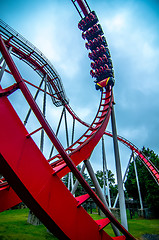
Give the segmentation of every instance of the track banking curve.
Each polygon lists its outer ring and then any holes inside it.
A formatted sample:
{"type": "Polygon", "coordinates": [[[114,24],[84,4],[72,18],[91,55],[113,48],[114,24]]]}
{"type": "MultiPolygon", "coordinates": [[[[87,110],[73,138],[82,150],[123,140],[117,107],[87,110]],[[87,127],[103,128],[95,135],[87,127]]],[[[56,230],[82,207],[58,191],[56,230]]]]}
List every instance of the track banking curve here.
{"type": "MultiPolygon", "coordinates": [[[[149,159],[132,143],[128,140],[123,137],[122,137],[118,135],[117,137],[119,141],[129,148],[132,151],[136,154],[147,169],[151,174],[154,179],[159,186],[159,171],[149,159]]],[[[108,136],[113,137],[111,132],[106,131],[105,134],[108,136]]]]}
{"type": "MultiPolygon", "coordinates": [[[[76,141],[72,146],[65,150],[58,139],[32,96],[16,66],[7,48],[11,49],[12,53],[31,66],[42,77],[47,76],[47,80],[53,92],[54,103],[56,106],[63,105],[67,106],[68,102],[66,97],[59,77],[56,72],[50,64],[38,51],[23,39],[16,35],[5,26],[6,32],[2,31],[0,38],[0,48],[2,55],[14,78],[16,83],[5,89],[0,88],[0,111],[1,115],[0,120],[1,131],[0,146],[0,171],[8,182],[11,187],[7,186],[6,183],[2,183],[3,187],[0,192],[1,198],[4,204],[4,208],[9,206],[8,200],[11,195],[16,203],[21,199],[56,237],[63,239],[134,239],[132,235],[119,223],[109,211],[84,179],[76,167],[79,163],[88,158],[104,133],[110,117],[113,98],[111,87],[102,90],[100,105],[96,116],[91,125],[81,138],[76,141]],[[41,126],[59,153],[56,157],[59,160],[49,163],[35,143],[9,101],[8,96],[14,93],[19,88],[34,113],[41,126]],[[67,173],[71,171],[81,184],[88,194],[75,198],[61,181],[61,177],[67,173]],[[108,218],[95,222],[83,208],[81,204],[89,198],[90,196],[108,218]],[[111,237],[102,229],[110,223],[113,223],[123,235],[118,237],[111,237]],[[66,153],[68,149],[70,154],[66,153]],[[61,220],[61,213],[63,217],[61,220]]],[[[81,0],[76,0],[84,15],[87,15],[89,11],[88,5],[81,0]]]]}

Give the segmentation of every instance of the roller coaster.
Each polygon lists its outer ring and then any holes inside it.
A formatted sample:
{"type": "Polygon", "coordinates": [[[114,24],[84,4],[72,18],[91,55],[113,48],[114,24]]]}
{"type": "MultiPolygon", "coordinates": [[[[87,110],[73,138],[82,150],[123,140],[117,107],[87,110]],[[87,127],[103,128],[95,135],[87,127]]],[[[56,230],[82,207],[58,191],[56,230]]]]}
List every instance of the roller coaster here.
{"type": "MultiPolygon", "coordinates": [[[[87,2],[80,0],[71,0],[81,18],[79,26],[88,41],[86,47],[95,55],[94,48],[89,41],[90,40],[95,44],[94,38],[100,36],[103,53],[106,57],[100,59],[99,48],[97,58],[92,59],[99,69],[92,76],[96,78],[95,83],[101,91],[101,97],[97,113],[91,124],[82,121],[72,109],[69,104],[60,76],[47,58],[34,46],[0,19],[0,45],[1,57],[0,62],[1,66],[0,79],[1,83],[0,92],[0,125],[1,129],[0,148],[0,173],[4,176],[0,180],[0,212],[8,209],[23,201],[48,229],[59,239],[135,239],[116,219],[102,201],[84,179],[77,167],[80,163],[89,159],[93,150],[104,134],[113,138],[113,134],[106,130],[113,108],[113,89],[114,81],[113,68],[108,47],[101,28],[98,23],[97,16],[91,11],[87,2]],[[50,98],[54,106],[63,108],[56,132],[54,132],[46,116],[46,97],[50,98]],[[87,193],[83,196],[75,197],[63,183],[62,178],[70,171],[81,184],[87,193]],[[105,214],[106,218],[96,221],[85,211],[81,204],[91,198],[102,211],[105,214]],[[39,78],[36,83],[28,81],[22,77],[17,67],[16,59],[22,61],[32,68],[34,72],[38,74],[39,78]],[[67,146],[65,148],[57,136],[59,133],[60,126],[63,116],[65,117],[67,146]],[[72,117],[73,121],[71,144],[69,143],[68,134],[68,128],[66,118],[66,112],[72,117]],[[112,238],[102,229],[110,224],[121,233],[112,238]],[[79,123],[86,128],[86,131],[74,141],[75,129],[75,122],[79,123]],[[48,137],[48,141],[51,146],[49,157],[44,153],[44,133],[48,137]],[[38,103],[37,98],[39,92],[42,92],[44,97],[42,106],[38,103]],[[9,81],[1,81],[4,71],[8,74],[9,81]],[[22,122],[21,111],[26,113],[25,103],[27,106],[28,111],[24,120],[22,122]],[[35,139],[37,134],[41,134],[40,148],[35,139]],[[103,65],[104,58],[107,64],[105,70],[103,65]],[[57,152],[53,157],[54,147],[57,152]],[[21,104],[18,111],[17,102],[21,104]],[[35,124],[30,123],[34,117],[35,124]],[[100,60],[99,66],[95,60],[100,60]],[[89,30],[93,29],[93,33],[89,30]]],[[[125,145],[138,156],[142,162],[152,175],[157,184],[159,185],[159,171],[143,154],[134,144],[122,137],[118,136],[117,139],[125,145]]]]}

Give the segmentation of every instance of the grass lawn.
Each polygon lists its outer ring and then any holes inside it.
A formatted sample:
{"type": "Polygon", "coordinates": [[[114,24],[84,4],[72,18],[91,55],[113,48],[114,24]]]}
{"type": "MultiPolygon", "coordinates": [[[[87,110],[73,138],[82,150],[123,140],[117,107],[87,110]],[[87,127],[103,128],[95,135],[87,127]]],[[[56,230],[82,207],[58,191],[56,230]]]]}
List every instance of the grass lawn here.
{"type": "MultiPolygon", "coordinates": [[[[134,217],[136,218],[130,219],[128,215],[128,224],[129,232],[137,239],[141,239],[142,235],[147,234],[154,234],[159,235],[159,219],[145,219],[134,217]]],[[[105,230],[109,235],[114,237],[114,234],[112,229],[110,225],[109,224],[106,228],[105,226],[105,230]]],[[[100,219],[102,218],[97,214],[90,214],[95,220],[100,219]]]]}
{"type": "Polygon", "coordinates": [[[35,226],[32,225],[27,223],[27,221],[29,210],[27,209],[18,209],[14,210],[10,210],[0,213],[0,240],[45,240],[45,239],[49,240],[58,239],[54,237],[49,233],[48,233],[46,229],[43,225],[35,226]]]}
{"type": "MultiPolygon", "coordinates": [[[[19,209],[15,210],[10,210],[0,213],[0,240],[49,240],[58,239],[53,236],[47,232],[46,228],[42,225],[38,226],[34,226],[27,223],[27,219],[29,210],[27,209],[19,209]]],[[[141,239],[142,234],[159,234],[159,219],[154,219],[150,220],[144,219],[134,218],[132,219],[128,219],[129,230],[132,235],[137,239],[141,239]]],[[[107,233],[111,235],[112,236],[114,236],[110,225],[108,225],[105,229],[107,233]]],[[[102,218],[97,214],[91,214],[91,216],[96,220],[102,218]]]]}

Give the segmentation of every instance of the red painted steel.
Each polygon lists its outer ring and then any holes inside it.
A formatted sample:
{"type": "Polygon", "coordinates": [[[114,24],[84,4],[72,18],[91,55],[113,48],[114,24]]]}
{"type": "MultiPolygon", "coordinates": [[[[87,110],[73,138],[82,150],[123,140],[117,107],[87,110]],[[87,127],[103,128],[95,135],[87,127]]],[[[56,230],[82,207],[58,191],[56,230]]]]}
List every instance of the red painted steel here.
{"type": "Polygon", "coordinates": [[[4,187],[0,187],[0,212],[6,211],[5,210],[10,208],[22,202],[21,201],[21,200],[9,185],[7,184],[8,185],[4,187]]]}
{"type": "Polygon", "coordinates": [[[89,128],[91,126],[89,124],[81,120],[73,110],[70,106],[71,105],[65,105],[65,106],[68,111],[72,116],[73,118],[85,126],[89,128]]]}
{"type": "Polygon", "coordinates": [[[96,220],[96,222],[99,226],[99,230],[101,230],[107,226],[110,222],[111,221],[107,218],[103,219],[96,220]]]}
{"type": "Polygon", "coordinates": [[[78,200],[78,206],[77,204],[78,208],[80,206],[86,201],[90,198],[89,194],[84,194],[86,195],[83,195],[76,197],[77,202],[78,200]]]}
{"type": "MultiPolygon", "coordinates": [[[[40,88],[28,81],[23,78],[23,81],[28,84],[41,91],[44,92],[44,90],[40,88]]],[[[55,98],[55,99],[59,99],[55,96],[54,96],[48,92],[46,92],[46,94],[55,98]]],[[[5,73],[6,72],[12,75],[12,73],[7,69],[5,69],[5,73]]],[[[2,68],[0,65],[0,70],[2,68]]],[[[13,87],[13,86],[12,85],[12,87],[13,87]]],[[[16,89],[15,88],[15,90],[16,90],[16,89]]],[[[83,123],[84,125],[84,122],[83,123]]]]}
{"type": "Polygon", "coordinates": [[[84,2],[81,0],[76,0],[82,11],[85,16],[89,14],[89,11],[88,11],[86,6],[84,2]]]}
{"type": "MultiPolygon", "coordinates": [[[[139,157],[141,161],[144,165],[149,171],[159,186],[159,171],[150,160],[146,158],[142,152],[132,143],[126,139],[120,136],[117,136],[118,140],[121,142],[137,154],[138,158],[139,157]]],[[[111,137],[113,137],[111,132],[106,131],[105,134],[111,137]]]]}
{"type": "MultiPolygon", "coordinates": [[[[76,231],[77,236],[71,236],[70,239],[79,239],[78,234],[83,239],[87,239],[81,232],[81,226],[83,229],[88,228],[88,232],[92,231],[92,228],[97,228],[90,217],[90,224],[87,223],[89,216],[85,216],[81,219],[82,215],[86,213],[82,207],[77,209],[76,205],[78,203],[57,176],[52,176],[52,169],[36,145],[31,138],[26,138],[27,132],[22,123],[7,100],[3,97],[0,102],[0,112],[3,112],[3,118],[0,118],[0,123],[4,128],[7,127],[7,130],[1,131],[1,152],[7,161],[7,162],[1,159],[0,166],[1,164],[1,170],[8,181],[20,196],[35,213],[38,208],[38,214],[42,214],[41,206],[43,206],[49,218],[52,214],[55,222],[60,221],[61,216],[60,211],[63,217],[60,226],[65,232],[64,228],[66,228],[66,232],[69,237],[70,234],[74,235],[76,231]],[[38,201],[38,206],[35,206],[34,200],[38,201]],[[16,184],[12,184],[13,178],[16,182],[16,184]],[[76,215],[78,216],[78,221],[75,221],[76,215]],[[22,179],[19,181],[15,178],[22,179]],[[7,151],[9,147],[10,151],[7,151]],[[14,175],[16,172],[16,178],[14,175]]],[[[47,225],[42,215],[40,219],[47,225]]],[[[51,231],[50,226],[48,226],[51,231]]]]}
{"type": "MultiPolygon", "coordinates": [[[[73,208],[75,201],[71,194],[60,180],[57,175],[53,175],[51,166],[46,161],[44,157],[31,138],[26,138],[26,130],[18,117],[5,97],[1,97],[1,101],[0,112],[4,114],[3,119],[1,116],[1,126],[4,126],[4,130],[9,125],[8,131],[2,131],[2,139],[4,140],[1,145],[2,150],[1,152],[2,156],[0,157],[2,173],[9,183],[22,199],[39,218],[48,228],[52,232],[62,239],[67,239],[68,237],[72,239],[84,239],[108,239],[112,239],[104,232],[98,231],[95,227],[91,226],[91,223],[94,224],[90,217],[86,217],[82,216],[84,210],[82,207],[79,214],[81,217],[82,215],[81,224],[77,224],[77,222],[73,224],[75,215],[78,220],[81,218],[77,216],[77,208],[73,208]],[[63,214],[69,216],[69,221],[63,221],[59,216],[59,212],[55,212],[55,208],[52,208],[52,203],[63,214]],[[63,197],[68,206],[66,207],[63,203],[63,197]],[[90,233],[89,228],[92,232],[92,227],[95,231],[94,234],[90,233]],[[87,231],[86,233],[84,230],[84,226],[87,231]],[[83,231],[79,233],[79,229],[83,231]],[[9,146],[10,151],[7,150],[9,146]]],[[[41,125],[50,139],[57,149],[67,165],[94,201],[109,218],[112,223],[126,236],[130,239],[134,239],[113,216],[104,205],[84,179],[56,137],[34,100],[22,79],[22,78],[4,44],[3,40],[0,37],[0,48],[3,56],[18,85],[41,125]]],[[[96,124],[100,126],[95,128],[100,129],[94,137],[94,138],[91,137],[92,142],[87,145],[88,149],[89,144],[93,146],[96,142],[98,142],[106,127],[110,114],[105,118],[102,125],[100,121],[96,124]]]]}
{"type": "MultiPolygon", "coordinates": [[[[71,239],[112,239],[104,232],[99,231],[98,226],[82,207],[77,208],[77,202],[76,200],[57,176],[52,176],[52,169],[34,142],[31,138],[26,138],[27,132],[25,128],[6,97],[2,97],[0,103],[0,112],[3,112],[3,118],[0,118],[0,123],[3,128],[1,132],[0,144],[1,150],[0,164],[2,173],[9,183],[18,194],[20,197],[48,228],[51,231],[61,239],[67,239],[66,235],[71,239]],[[61,220],[61,213],[63,217],[61,220]],[[7,151],[9,147],[10,151],[7,151]]],[[[108,212],[109,217],[123,232],[123,227],[117,224],[117,220],[113,221],[114,217],[108,212]]],[[[106,212],[103,203],[97,198],[96,203],[98,200],[102,208],[106,212]]],[[[125,232],[132,239],[129,233],[125,232]]]]}
{"type": "Polygon", "coordinates": [[[18,89],[18,85],[17,84],[13,84],[13,85],[5,89],[0,89],[0,97],[6,95],[4,96],[8,96],[18,89]]]}

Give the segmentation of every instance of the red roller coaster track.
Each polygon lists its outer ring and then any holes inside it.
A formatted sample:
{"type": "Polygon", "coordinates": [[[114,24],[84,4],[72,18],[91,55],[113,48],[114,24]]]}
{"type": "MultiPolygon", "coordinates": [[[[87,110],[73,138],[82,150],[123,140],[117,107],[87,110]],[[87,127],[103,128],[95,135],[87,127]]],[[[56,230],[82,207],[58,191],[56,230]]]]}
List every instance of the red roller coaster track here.
{"type": "MultiPolygon", "coordinates": [[[[53,67],[45,57],[32,45],[10,28],[6,26],[1,22],[0,50],[7,65],[16,82],[12,85],[4,89],[0,88],[0,124],[1,128],[0,149],[0,171],[7,181],[1,180],[0,197],[0,211],[4,211],[22,200],[44,224],[52,233],[60,239],[134,239],[132,235],[117,221],[86,182],[76,167],[81,162],[89,158],[94,148],[97,144],[104,133],[110,117],[113,100],[112,89],[102,90],[101,99],[98,111],[94,120],[87,130],[75,143],[65,150],[53,131],[28,89],[11,56],[7,48],[11,47],[13,54],[31,66],[41,77],[47,76],[47,80],[52,90],[53,103],[57,106],[64,105],[73,117],[85,125],[76,115],[72,110],[68,104],[68,100],[66,96],[59,76],[53,67]],[[48,160],[47,160],[35,143],[9,101],[8,96],[13,93],[19,88],[34,113],[41,127],[45,132],[54,146],[55,146],[59,154],[48,160]],[[81,184],[86,191],[87,195],[75,198],[66,187],[60,179],[70,171],[71,171],[81,184]],[[90,196],[108,218],[95,222],[83,208],[81,204],[89,198],[90,196]],[[111,237],[102,229],[110,223],[113,223],[123,235],[118,237],[111,237]]],[[[84,15],[87,15],[90,11],[87,3],[81,0],[77,0],[77,2],[84,15]]],[[[134,151],[133,145],[127,141],[121,140],[134,151]]],[[[149,167],[158,180],[158,175],[149,167]]],[[[136,151],[136,153],[141,157],[141,153],[136,151]]],[[[76,1],[72,1],[75,6],[76,1]]],[[[146,165],[146,160],[143,159],[146,165]]]]}
{"type": "MultiPolygon", "coordinates": [[[[159,186],[159,172],[158,170],[150,160],[146,158],[146,157],[136,146],[126,139],[120,136],[118,136],[118,140],[128,147],[130,149],[136,153],[136,154],[140,159],[144,165],[148,170],[151,174],[154,179],[159,186]]],[[[105,134],[111,137],[112,137],[112,134],[110,132],[106,131],[105,134]]]]}

